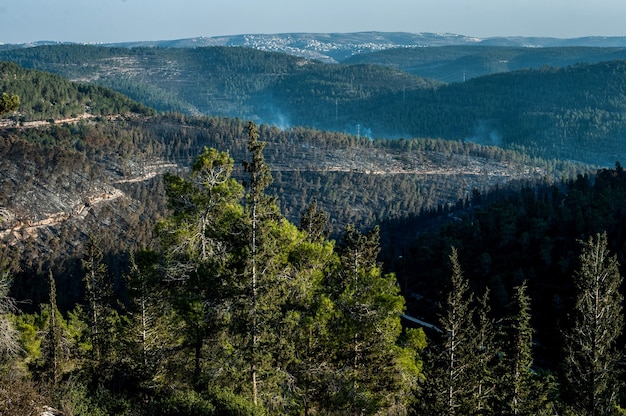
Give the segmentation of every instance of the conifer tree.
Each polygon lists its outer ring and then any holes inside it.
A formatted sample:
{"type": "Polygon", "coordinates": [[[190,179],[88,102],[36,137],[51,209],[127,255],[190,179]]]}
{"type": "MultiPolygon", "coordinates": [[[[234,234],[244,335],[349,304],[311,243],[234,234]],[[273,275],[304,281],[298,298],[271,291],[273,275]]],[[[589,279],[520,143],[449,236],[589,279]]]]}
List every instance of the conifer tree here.
{"type": "Polygon", "coordinates": [[[267,205],[267,198],[265,194],[265,189],[271,182],[271,175],[262,153],[265,144],[258,140],[259,136],[258,129],[254,123],[250,122],[248,128],[248,150],[251,154],[252,160],[244,162],[245,171],[249,174],[249,190],[247,196],[247,205],[250,218],[250,239],[249,243],[250,255],[249,267],[250,283],[251,314],[250,331],[250,372],[253,404],[258,405],[258,386],[257,382],[259,362],[259,292],[259,248],[264,242],[260,224],[263,219],[262,209],[267,205]]]}
{"type": "Polygon", "coordinates": [[[86,252],[82,260],[84,275],[83,279],[85,290],[85,318],[88,324],[88,332],[92,350],[92,359],[96,369],[108,363],[113,337],[113,312],[112,308],[113,296],[113,285],[106,266],[99,239],[92,234],[86,246],[86,252]]]}
{"type": "Polygon", "coordinates": [[[394,405],[401,407],[406,406],[406,394],[415,387],[416,374],[404,378],[407,370],[398,362],[403,350],[396,344],[401,333],[400,315],[404,309],[404,299],[401,295],[394,275],[383,275],[377,260],[379,249],[379,228],[375,227],[365,235],[361,233],[349,224],[344,232],[343,243],[339,251],[341,265],[336,278],[329,289],[339,313],[333,324],[336,329],[335,338],[335,350],[337,371],[335,375],[338,390],[334,396],[335,405],[348,414],[371,414],[394,405]]]}
{"type": "Polygon", "coordinates": [[[48,319],[41,347],[42,349],[42,357],[44,361],[44,367],[51,382],[58,383],[62,374],[62,365],[64,358],[64,351],[63,344],[65,341],[63,335],[63,318],[57,307],[56,300],[56,286],[54,277],[52,271],[49,271],[49,283],[50,287],[49,292],[48,315],[48,319]]]}
{"type": "Polygon", "coordinates": [[[504,330],[503,351],[499,395],[499,407],[502,413],[514,415],[533,415],[536,403],[533,403],[532,397],[534,393],[533,389],[538,388],[538,384],[534,383],[532,370],[533,358],[532,354],[533,332],[531,324],[530,299],[527,293],[526,281],[515,287],[512,301],[504,330]]]}
{"type": "Polygon", "coordinates": [[[458,258],[458,250],[453,246],[449,258],[452,272],[449,291],[441,308],[439,323],[439,327],[443,331],[440,342],[435,346],[431,364],[431,370],[427,375],[426,396],[421,404],[425,409],[426,413],[452,415],[469,414],[472,407],[471,397],[474,386],[473,379],[470,371],[475,350],[472,345],[472,340],[476,332],[473,319],[473,310],[471,306],[473,297],[469,290],[469,284],[462,271],[458,258]]]}
{"type": "MultiPolygon", "coordinates": [[[[159,225],[157,230],[165,255],[165,281],[169,286],[174,308],[183,326],[183,347],[192,349],[194,355],[192,372],[194,383],[199,382],[204,361],[204,349],[207,339],[216,336],[223,319],[218,317],[221,304],[229,297],[224,294],[231,271],[234,267],[231,263],[237,251],[232,237],[243,215],[239,200],[243,194],[243,188],[230,176],[235,162],[227,153],[211,149],[205,149],[193,162],[190,178],[186,179],[170,174],[165,175],[166,189],[171,215],[159,225]]],[[[140,278],[136,283],[142,283],[140,278]]]]}
{"type": "Polygon", "coordinates": [[[247,146],[251,159],[243,162],[248,178],[246,201],[246,208],[249,224],[248,246],[249,252],[245,273],[249,284],[249,339],[248,344],[251,388],[253,401],[255,405],[259,404],[258,378],[262,362],[268,359],[268,348],[271,344],[268,337],[271,333],[271,320],[277,317],[271,315],[281,303],[280,299],[272,299],[268,298],[280,294],[280,282],[272,281],[276,276],[271,265],[273,257],[278,253],[280,249],[273,240],[270,225],[280,223],[280,218],[274,198],[266,195],[265,191],[272,181],[270,169],[265,160],[263,154],[265,143],[259,140],[259,133],[256,124],[251,121],[248,126],[248,142],[247,146]]]}
{"type": "Polygon", "coordinates": [[[177,344],[171,339],[176,335],[172,333],[173,325],[167,325],[172,318],[171,307],[165,300],[167,295],[162,288],[159,273],[159,260],[156,253],[148,251],[134,252],[133,250],[130,254],[130,271],[126,278],[126,285],[129,297],[128,320],[125,337],[128,365],[140,381],[149,383],[157,376],[167,348],[171,348],[177,344]]]}
{"type": "Polygon", "coordinates": [[[581,243],[582,250],[579,257],[579,265],[573,277],[576,289],[576,296],[573,314],[573,326],[565,335],[565,381],[569,395],[569,402],[576,409],[586,415],[604,415],[613,413],[619,389],[620,355],[615,346],[623,328],[622,302],[623,298],[620,289],[622,282],[617,257],[609,253],[606,233],[601,233],[581,243]]]}
{"type": "Polygon", "coordinates": [[[8,94],[4,91],[0,97],[0,115],[4,114],[9,113],[18,109],[20,104],[20,101],[18,96],[14,94],[8,94]]]}
{"type": "Polygon", "coordinates": [[[471,401],[468,411],[472,414],[483,415],[492,414],[493,397],[496,384],[495,376],[493,368],[495,359],[498,353],[495,341],[496,334],[493,321],[490,316],[489,297],[489,290],[487,289],[484,294],[478,301],[478,306],[476,310],[476,317],[477,321],[476,332],[471,341],[473,345],[474,354],[474,358],[469,370],[475,380],[473,384],[473,390],[471,394],[471,401]]]}
{"type": "Polygon", "coordinates": [[[327,238],[328,234],[326,229],[328,225],[329,215],[325,212],[317,208],[317,201],[314,200],[306,209],[301,217],[300,224],[300,229],[306,232],[310,241],[320,241],[327,238]]]}

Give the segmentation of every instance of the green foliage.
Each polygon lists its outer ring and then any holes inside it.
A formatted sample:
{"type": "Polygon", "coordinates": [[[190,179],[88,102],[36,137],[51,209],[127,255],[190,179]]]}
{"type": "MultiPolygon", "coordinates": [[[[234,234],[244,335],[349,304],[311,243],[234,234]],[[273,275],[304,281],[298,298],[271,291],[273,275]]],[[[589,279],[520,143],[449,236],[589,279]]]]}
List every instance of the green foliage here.
{"type": "Polygon", "coordinates": [[[213,405],[215,409],[215,415],[229,415],[252,416],[262,416],[267,414],[263,409],[256,406],[251,402],[227,389],[209,388],[207,395],[210,401],[213,405]]]}
{"type": "Polygon", "coordinates": [[[183,391],[177,392],[158,404],[158,408],[154,411],[164,416],[207,416],[217,414],[215,407],[211,402],[198,393],[192,390],[183,391]]]}
{"type": "MultiPolygon", "coordinates": [[[[323,237],[321,220],[315,236],[299,230],[279,215],[274,199],[264,193],[272,178],[262,153],[265,143],[259,142],[256,126],[251,123],[248,129],[248,147],[252,157],[245,165],[249,180],[245,199],[229,177],[233,161],[226,155],[207,148],[195,162],[189,179],[166,175],[167,192],[172,213],[159,229],[166,260],[165,269],[175,310],[184,328],[181,347],[189,353],[166,358],[183,366],[193,363],[193,385],[207,384],[222,392],[234,393],[228,401],[244,399],[258,410],[273,414],[348,410],[371,413],[390,408],[406,409],[421,377],[421,360],[415,348],[423,348],[423,332],[408,332],[403,341],[398,341],[402,332],[399,315],[405,306],[392,275],[383,275],[375,260],[378,253],[378,228],[363,236],[353,226],[347,230],[344,247],[336,252],[334,244],[323,237]]],[[[218,408],[218,399],[211,402],[218,408]]]]}
{"type": "Polygon", "coordinates": [[[372,414],[395,405],[402,407],[407,405],[407,393],[415,389],[418,377],[414,371],[417,363],[406,361],[405,351],[396,345],[401,334],[400,315],[405,310],[404,298],[400,295],[394,275],[383,275],[376,260],[379,249],[379,231],[376,227],[366,234],[362,234],[349,225],[345,230],[342,245],[339,250],[340,265],[335,275],[331,275],[328,290],[338,312],[331,322],[334,333],[333,343],[336,356],[335,372],[333,376],[336,381],[330,393],[333,406],[351,414],[372,414]],[[401,364],[410,364],[406,368],[401,364]]]}
{"type": "Polygon", "coordinates": [[[19,113],[11,118],[21,122],[63,119],[81,116],[85,113],[95,116],[115,115],[125,113],[134,113],[146,115],[155,114],[153,110],[121,94],[100,86],[73,83],[60,76],[40,71],[25,69],[14,63],[6,62],[0,62],[0,91],[12,91],[12,94],[3,93],[0,99],[0,114],[10,113],[19,109],[19,113]]]}
{"type": "MultiPolygon", "coordinates": [[[[545,157],[556,157],[606,165],[624,157],[620,139],[624,132],[623,99],[624,63],[611,53],[596,59],[602,52],[578,49],[514,50],[488,47],[470,48],[477,55],[479,71],[493,74],[447,85],[415,76],[391,66],[324,64],[287,55],[242,48],[105,48],[83,45],[57,45],[1,51],[0,58],[18,63],[26,67],[50,71],[75,80],[92,79],[97,84],[113,88],[159,110],[247,118],[276,125],[300,125],[355,134],[367,131],[369,137],[436,137],[451,140],[465,140],[523,150],[545,157]],[[553,53],[565,55],[592,55],[591,65],[552,57],[553,53]],[[518,55],[536,55],[527,62],[513,59],[518,55]],[[170,70],[169,62],[188,69],[183,71],[170,70]],[[559,68],[545,66],[553,60],[559,68]],[[492,58],[503,53],[504,59],[492,58]]],[[[31,108],[43,114],[59,111],[58,102],[38,101],[32,91],[38,84],[33,83],[24,91],[9,85],[0,87],[18,94],[22,100],[26,118],[31,108]]],[[[110,114],[112,110],[134,108],[138,104],[111,102],[109,94],[103,93],[108,102],[89,101],[86,105],[103,107],[101,111],[93,110],[94,114],[110,114]]],[[[448,58],[455,48],[418,48],[410,51],[388,51],[384,53],[412,55],[440,54],[448,58]]],[[[427,64],[441,76],[441,61],[434,65],[421,61],[405,71],[427,64]]],[[[64,112],[82,113],[81,108],[66,106],[64,112]]],[[[149,112],[144,107],[130,111],[149,112]]]]}
{"type": "Polygon", "coordinates": [[[46,373],[52,383],[58,383],[63,373],[64,360],[68,354],[66,352],[68,346],[64,334],[65,327],[63,318],[57,307],[56,298],[56,284],[51,270],[49,274],[50,291],[48,307],[48,316],[46,326],[46,331],[42,340],[42,353],[45,366],[44,372],[46,373]]]}
{"type": "Polygon", "coordinates": [[[0,97],[0,115],[1,115],[15,111],[19,108],[20,102],[19,97],[14,94],[8,94],[4,91],[0,97]]]}
{"type": "Polygon", "coordinates": [[[15,327],[16,330],[19,335],[19,342],[20,348],[24,355],[24,363],[29,366],[35,366],[42,357],[41,341],[40,334],[43,329],[45,322],[40,315],[28,314],[22,314],[14,317],[15,327]]]}
{"type": "Polygon", "coordinates": [[[574,274],[574,282],[576,289],[576,299],[573,315],[573,327],[565,334],[565,383],[575,408],[586,414],[609,414],[614,410],[620,385],[619,381],[621,372],[619,363],[621,354],[617,349],[617,341],[623,330],[624,320],[622,312],[623,295],[619,292],[623,279],[620,273],[617,257],[609,253],[606,233],[602,233],[581,242],[581,252],[579,256],[579,265],[574,274]]]}
{"type": "Polygon", "coordinates": [[[474,311],[472,307],[473,295],[469,289],[469,282],[464,276],[459,262],[457,249],[453,246],[449,256],[451,271],[450,284],[445,299],[440,308],[439,327],[442,332],[440,340],[433,345],[433,354],[429,361],[429,368],[426,377],[426,393],[424,402],[420,404],[422,410],[434,414],[469,414],[473,412],[472,393],[476,385],[478,373],[473,373],[476,348],[472,344],[476,332],[473,319],[474,311]]]}
{"type": "Polygon", "coordinates": [[[84,269],[85,301],[85,319],[88,324],[88,330],[92,347],[92,359],[96,368],[108,361],[113,341],[112,336],[112,323],[111,319],[113,315],[112,305],[113,299],[113,286],[105,264],[103,260],[103,253],[97,238],[92,234],[82,263],[84,269]]]}
{"type": "Polygon", "coordinates": [[[263,409],[256,406],[251,402],[227,389],[209,388],[207,392],[199,393],[192,390],[182,391],[176,392],[172,395],[154,404],[154,409],[149,410],[150,414],[157,414],[165,416],[210,416],[227,415],[250,416],[260,416],[268,414],[263,409]]]}
{"type": "Polygon", "coordinates": [[[98,404],[95,396],[89,390],[86,385],[76,380],[71,379],[57,387],[59,398],[59,409],[65,414],[79,416],[105,416],[110,414],[98,404]]]}
{"type": "Polygon", "coordinates": [[[526,281],[515,287],[509,314],[505,326],[502,344],[500,376],[501,383],[499,383],[497,391],[500,409],[504,413],[510,414],[531,415],[537,414],[536,406],[540,404],[533,401],[531,397],[535,394],[540,386],[534,382],[533,367],[533,330],[530,322],[531,320],[530,299],[527,294],[526,281]]]}
{"type": "Polygon", "coordinates": [[[626,58],[626,49],[618,47],[542,47],[534,48],[514,46],[466,45],[420,48],[397,48],[358,54],[341,61],[345,64],[382,64],[392,66],[417,76],[436,79],[448,83],[462,82],[472,78],[496,73],[509,72],[533,68],[537,69],[548,67],[565,67],[584,63],[595,63],[626,58]]]}

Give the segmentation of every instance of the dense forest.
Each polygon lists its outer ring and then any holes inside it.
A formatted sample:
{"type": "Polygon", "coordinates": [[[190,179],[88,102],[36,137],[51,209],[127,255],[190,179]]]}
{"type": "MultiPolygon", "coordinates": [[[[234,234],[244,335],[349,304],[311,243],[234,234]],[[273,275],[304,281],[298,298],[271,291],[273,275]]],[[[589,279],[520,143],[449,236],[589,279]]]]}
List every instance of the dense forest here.
{"type": "MultiPolygon", "coordinates": [[[[27,284],[45,290],[46,298],[31,312],[15,313],[15,301],[10,292],[11,274],[4,273],[4,308],[3,377],[13,387],[2,392],[7,412],[26,412],[33,403],[52,404],[68,414],[484,414],[502,413],[535,414],[609,414],[618,411],[618,342],[622,325],[620,261],[623,257],[621,222],[626,175],[620,166],[560,184],[540,186],[493,196],[476,192],[464,208],[468,216],[430,232],[424,231],[406,250],[380,237],[394,239],[389,224],[362,233],[348,224],[337,242],[328,239],[328,215],[312,202],[296,226],[280,215],[275,198],[265,192],[272,179],[255,124],[250,123],[246,147],[249,154],[244,164],[245,186],[231,176],[235,163],[228,153],[208,148],[195,158],[188,175],[166,174],[164,182],[169,213],[158,222],[151,247],[127,252],[128,265],[120,280],[109,271],[100,235],[91,234],[80,259],[80,300],[69,309],[58,307],[57,284],[64,281],[49,268],[27,284]],[[401,314],[429,313],[425,331],[402,326],[401,314]],[[393,247],[395,262],[379,264],[379,251],[393,247]],[[603,319],[589,322],[600,307],[603,319]],[[580,353],[598,348],[602,352],[592,356],[580,353]],[[600,334],[586,338],[592,328],[600,334]]],[[[406,237],[410,224],[404,223],[394,233],[406,237]]]]}
{"type": "MultiPolygon", "coordinates": [[[[51,71],[70,79],[108,86],[160,111],[175,111],[187,114],[239,117],[282,127],[306,126],[373,138],[425,137],[472,141],[519,150],[547,159],[556,158],[610,166],[623,157],[624,118],[623,95],[626,71],[619,49],[548,49],[534,52],[486,47],[473,52],[479,55],[503,54],[503,60],[520,58],[519,70],[488,75],[448,84],[414,75],[392,66],[364,64],[327,64],[283,54],[244,48],[211,47],[197,48],[114,48],[83,45],[51,45],[0,51],[0,59],[16,62],[25,67],[51,71]],[[574,64],[561,67],[539,66],[540,62],[559,62],[559,56],[574,64]],[[578,62],[586,56],[594,63],[578,62]]],[[[429,48],[431,56],[455,53],[455,49],[429,48]]]]}
{"type": "MultiPolygon", "coordinates": [[[[0,414],[34,414],[49,406],[65,415],[358,414],[533,414],[621,414],[623,405],[623,302],[622,273],[626,255],[624,230],[626,173],[619,162],[609,169],[542,157],[533,143],[507,150],[470,141],[429,139],[372,140],[354,135],[302,128],[284,129],[221,117],[161,114],[106,88],[68,82],[61,78],[8,63],[2,66],[1,111],[9,115],[0,131],[0,272],[0,414]]],[[[599,86],[622,68],[617,62],[602,65],[540,71],[552,85],[568,72],[587,71],[587,85],[599,86]]],[[[513,79],[534,79],[534,70],[512,74],[513,79]]],[[[574,103],[578,89],[566,96],[564,83],[560,99],[574,103]]],[[[486,86],[487,77],[464,84],[486,86]]],[[[602,106],[600,92],[587,98],[602,106]]]]}
{"type": "Polygon", "coordinates": [[[622,47],[561,46],[555,47],[532,47],[533,39],[528,39],[529,47],[516,46],[462,45],[417,48],[411,47],[389,49],[356,55],[340,61],[344,64],[374,64],[390,66],[411,74],[447,83],[462,82],[471,78],[498,73],[547,67],[567,67],[582,63],[596,63],[626,59],[626,50],[622,47]]]}

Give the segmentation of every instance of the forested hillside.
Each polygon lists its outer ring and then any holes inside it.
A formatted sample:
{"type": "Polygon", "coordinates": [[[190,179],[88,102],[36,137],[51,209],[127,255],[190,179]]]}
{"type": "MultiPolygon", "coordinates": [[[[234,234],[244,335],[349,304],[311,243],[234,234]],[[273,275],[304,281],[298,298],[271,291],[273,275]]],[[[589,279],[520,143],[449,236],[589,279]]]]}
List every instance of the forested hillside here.
{"type": "MultiPolygon", "coordinates": [[[[1,402],[11,413],[50,403],[72,414],[311,414],[322,411],[343,414],[445,414],[452,409],[549,414],[559,411],[599,411],[604,415],[616,406],[618,370],[614,356],[623,320],[620,297],[613,297],[621,281],[618,269],[622,253],[613,258],[623,201],[624,173],[621,166],[600,172],[592,181],[588,175],[560,184],[532,185],[520,192],[510,188],[483,194],[477,191],[455,208],[455,221],[435,232],[404,222],[363,233],[348,225],[337,242],[326,240],[328,215],[312,203],[301,217],[299,229],[280,214],[274,198],[265,191],[272,179],[255,125],[249,124],[244,169],[245,186],[231,176],[235,166],[229,154],[206,148],[194,161],[189,175],[166,174],[162,189],[169,208],[152,235],[143,235],[146,246],[124,251],[117,242],[111,245],[105,241],[118,226],[126,237],[139,237],[137,228],[88,208],[101,221],[76,259],[78,268],[59,269],[54,262],[31,274],[17,273],[13,293],[39,292],[39,306],[19,315],[1,315],[11,330],[5,333],[4,363],[15,387],[9,392],[0,391],[1,402]],[[583,289],[603,294],[595,301],[612,314],[614,325],[597,329],[610,335],[596,345],[606,351],[600,357],[580,355],[575,331],[584,330],[586,310],[571,301],[586,294],[583,289]],[[399,316],[405,311],[405,296],[409,301],[407,313],[428,319],[430,331],[402,329],[399,316]],[[580,364],[600,358],[611,371],[590,368],[600,379],[591,384],[575,373],[580,364]],[[579,287],[573,277],[596,273],[611,278],[595,289],[579,287]],[[570,315],[578,318],[559,326],[543,316],[547,313],[555,319],[570,315]],[[121,276],[107,266],[109,257],[116,257],[121,276]],[[401,244],[419,231],[415,249],[401,244]],[[376,259],[381,248],[389,261],[383,269],[376,259]],[[453,378],[446,376],[449,366],[460,367],[453,378]],[[35,381],[49,388],[37,390],[35,381]],[[77,297],[68,303],[70,291],[77,297]]],[[[40,245],[53,248],[60,240],[53,234],[40,245]]],[[[3,302],[12,302],[4,291],[3,302]]],[[[127,220],[118,210],[117,219],[127,220]]]]}
{"type": "Polygon", "coordinates": [[[194,114],[248,118],[280,125],[290,125],[290,111],[284,100],[276,101],[274,95],[279,92],[293,95],[295,99],[313,99],[307,106],[310,110],[315,106],[330,106],[334,116],[335,100],[344,103],[394,91],[427,87],[439,84],[395,70],[373,66],[347,66],[329,65],[284,54],[260,51],[249,48],[210,47],[204,48],[110,48],[82,45],[53,45],[33,48],[17,49],[0,52],[0,59],[12,61],[25,67],[52,72],[73,80],[91,82],[110,87],[159,110],[184,112],[194,114]]]}
{"type": "MultiPolygon", "coordinates": [[[[591,64],[580,64],[561,68],[547,67],[500,73],[445,85],[440,82],[415,76],[389,66],[324,64],[287,55],[244,48],[224,48],[218,47],[187,49],[165,48],[110,48],[80,45],[54,45],[1,51],[0,58],[17,62],[24,66],[55,72],[67,78],[109,86],[159,110],[174,110],[189,114],[221,115],[256,120],[281,127],[304,126],[375,138],[426,137],[471,141],[521,150],[545,158],[569,159],[608,166],[623,158],[624,119],[623,94],[626,76],[624,61],[616,60],[591,64]]],[[[529,66],[536,66],[548,55],[563,55],[564,60],[575,61],[577,56],[594,56],[598,59],[620,58],[621,50],[603,49],[581,50],[543,49],[534,53],[519,50],[481,49],[477,55],[503,54],[503,60],[522,61],[529,66]]],[[[445,56],[449,49],[432,47],[438,51],[445,56]]]]}
{"type": "Polygon", "coordinates": [[[16,114],[10,114],[12,121],[17,124],[32,121],[40,121],[59,120],[82,117],[86,115],[91,117],[121,114],[131,112],[139,114],[155,114],[154,110],[109,89],[94,85],[73,83],[60,76],[41,71],[26,71],[17,64],[6,62],[0,62],[0,91],[9,92],[18,96],[20,100],[20,108],[16,114]]]}
{"type": "Polygon", "coordinates": [[[566,67],[583,63],[588,64],[626,59],[626,49],[622,47],[584,47],[580,46],[534,47],[533,40],[528,39],[529,46],[465,45],[455,45],[435,47],[407,48],[396,48],[355,55],[342,61],[343,64],[370,64],[390,66],[414,75],[437,80],[447,83],[458,83],[477,77],[496,73],[530,69],[539,69],[543,67],[566,67]]]}
{"type": "MultiPolygon", "coordinates": [[[[7,64],[4,76],[7,91],[19,91],[24,97],[18,111],[10,115],[13,121],[1,130],[3,162],[1,183],[2,235],[12,241],[33,241],[13,245],[21,250],[22,271],[39,273],[51,264],[60,269],[76,269],[76,264],[63,253],[79,252],[87,230],[105,225],[108,237],[102,238],[104,246],[116,253],[120,248],[147,245],[155,219],[163,215],[164,197],[159,176],[166,171],[184,171],[205,146],[227,150],[236,161],[245,160],[245,123],[240,120],[176,115],[145,116],[152,111],[106,89],[73,84],[52,75],[7,64]],[[86,114],[72,113],[92,99],[97,102],[84,107],[86,114]],[[130,110],[143,111],[144,114],[123,113],[130,110]],[[53,248],[43,242],[55,241],[53,248]]],[[[275,196],[283,214],[296,224],[307,205],[315,200],[330,216],[330,231],[335,238],[346,224],[352,223],[366,229],[383,219],[398,218],[453,205],[468,198],[474,191],[485,192],[496,187],[572,176],[589,169],[583,165],[530,158],[524,154],[457,141],[427,140],[372,141],[344,134],[297,128],[282,130],[261,125],[260,136],[266,144],[265,154],[275,178],[268,191],[275,196]]],[[[244,177],[241,165],[237,163],[233,174],[241,181],[244,177]]],[[[75,290],[65,290],[69,304],[77,295],[75,290]]]]}
{"type": "Polygon", "coordinates": [[[475,194],[464,210],[455,214],[456,221],[450,222],[435,230],[420,228],[420,218],[389,221],[382,225],[382,257],[389,270],[395,272],[409,303],[409,311],[428,320],[436,320],[434,306],[445,289],[449,268],[446,254],[452,245],[458,249],[458,260],[470,285],[470,290],[478,296],[489,287],[492,311],[496,317],[505,312],[514,288],[523,282],[527,282],[527,293],[532,301],[532,322],[536,332],[534,336],[538,365],[544,369],[557,370],[563,341],[557,328],[567,328],[576,291],[572,277],[578,264],[579,242],[600,233],[607,233],[607,249],[616,256],[621,272],[626,261],[625,219],[626,175],[622,166],[618,164],[614,169],[603,169],[592,175],[585,175],[560,183],[531,186],[515,192],[503,190],[484,194],[475,194]]]}
{"type": "MultiPolygon", "coordinates": [[[[421,139],[378,140],[298,127],[283,129],[225,117],[161,114],[110,90],[68,82],[56,76],[7,64],[3,68],[7,121],[0,129],[0,372],[0,413],[28,414],[52,405],[66,414],[114,415],[323,414],[611,414],[620,410],[623,374],[618,360],[623,349],[622,266],[625,260],[623,227],[626,178],[622,165],[600,170],[584,164],[536,157],[542,150],[518,145],[518,152],[461,140],[421,139]]],[[[622,104],[606,101],[621,73],[621,63],[514,73],[489,88],[486,76],[461,85],[477,94],[463,104],[478,111],[485,90],[497,96],[507,81],[521,109],[526,102],[520,82],[531,97],[541,89],[537,73],[553,84],[564,104],[578,102],[572,81],[585,79],[588,103],[615,109],[622,104]]],[[[455,98],[451,85],[428,93],[455,98]]],[[[583,138],[580,145],[592,147],[596,137],[583,138]]]]}

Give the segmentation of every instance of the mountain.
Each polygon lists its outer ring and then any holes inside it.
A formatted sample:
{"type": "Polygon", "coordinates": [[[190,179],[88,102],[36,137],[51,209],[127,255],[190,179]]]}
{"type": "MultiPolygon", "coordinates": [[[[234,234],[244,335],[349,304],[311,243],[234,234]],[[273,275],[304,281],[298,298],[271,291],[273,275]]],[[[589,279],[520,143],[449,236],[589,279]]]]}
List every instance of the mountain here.
{"type": "Polygon", "coordinates": [[[475,45],[471,45],[418,48],[397,48],[356,55],[346,59],[341,63],[348,64],[374,64],[392,67],[414,75],[438,80],[447,83],[463,82],[472,78],[497,73],[528,69],[539,69],[543,67],[566,67],[583,63],[589,64],[617,60],[626,60],[626,48],[622,47],[563,46],[529,47],[510,45],[490,45],[483,43],[475,45]]]}
{"type": "MultiPolygon", "coordinates": [[[[280,125],[289,125],[289,107],[301,107],[300,101],[309,101],[303,111],[310,112],[312,106],[318,109],[314,112],[330,111],[334,117],[336,106],[364,98],[406,90],[435,87],[442,83],[417,77],[392,68],[369,65],[332,65],[275,52],[265,52],[249,48],[231,47],[175,48],[113,48],[83,45],[49,45],[45,46],[0,51],[0,60],[14,61],[25,67],[56,73],[75,81],[89,82],[110,87],[161,111],[176,111],[192,114],[219,115],[243,118],[280,125]],[[285,103],[285,95],[291,101],[285,103]]],[[[311,119],[316,124],[298,123],[317,127],[317,120],[311,119]]]]}
{"type": "MultiPolygon", "coordinates": [[[[374,138],[427,137],[474,141],[523,150],[545,159],[560,158],[607,166],[626,158],[622,141],[626,131],[623,91],[626,87],[626,68],[622,60],[575,64],[561,67],[545,66],[502,72],[502,67],[489,75],[449,84],[411,74],[393,66],[365,64],[327,64],[286,54],[239,47],[163,48],[117,48],[82,45],[50,45],[0,51],[0,59],[13,61],[25,67],[54,72],[72,80],[107,86],[160,111],[173,111],[189,114],[235,117],[282,127],[304,126],[374,138]]],[[[492,60],[506,57],[518,67],[532,67],[548,60],[564,65],[589,56],[601,60],[622,57],[624,51],[612,49],[543,49],[534,54],[520,49],[478,48],[441,47],[427,48],[435,54],[453,56],[460,53],[474,53],[492,60]]],[[[403,55],[403,49],[388,52],[403,55]]]]}
{"type": "Polygon", "coordinates": [[[626,48],[626,37],[610,37],[594,36],[564,39],[545,37],[494,37],[482,38],[446,33],[434,33],[380,32],[373,31],[369,32],[343,33],[298,33],[276,34],[247,34],[228,36],[202,37],[167,41],[117,43],[105,45],[115,47],[141,47],[146,46],[167,48],[172,47],[235,46],[248,47],[266,51],[280,52],[330,63],[344,62],[348,58],[391,49],[406,48],[419,49],[449,46],[476,46],[531,49],[542,48],[582,47],[589,48],[626,48]]]}
{"type": "MultiPolygon", "coordinates": [[[[491,46],[517,48],[572,47],[626,48],[626,37],[609,37],[595,36],[565,39],[545,37],[494,37],[482,38],[446,33],[435,33],[381,32],[371,31],[369,32],[343,33],[295,33],[273,34],[243,34],[226,36],[200,37],[184,39],[153,41],[145,41],[99,44],[108,47],[123,47],[192,48],[212,46],[235,46],[248,47],[266,51],[281,52],[310,59],[314,59],[329,63],[337,63],[353,56],[390,49],[403,48],[422,48],[448,46],[491,46]]],[[[56,44],[61,42],[41,41],[26,44],[0,45],[0,50],[56,44]]]]}

